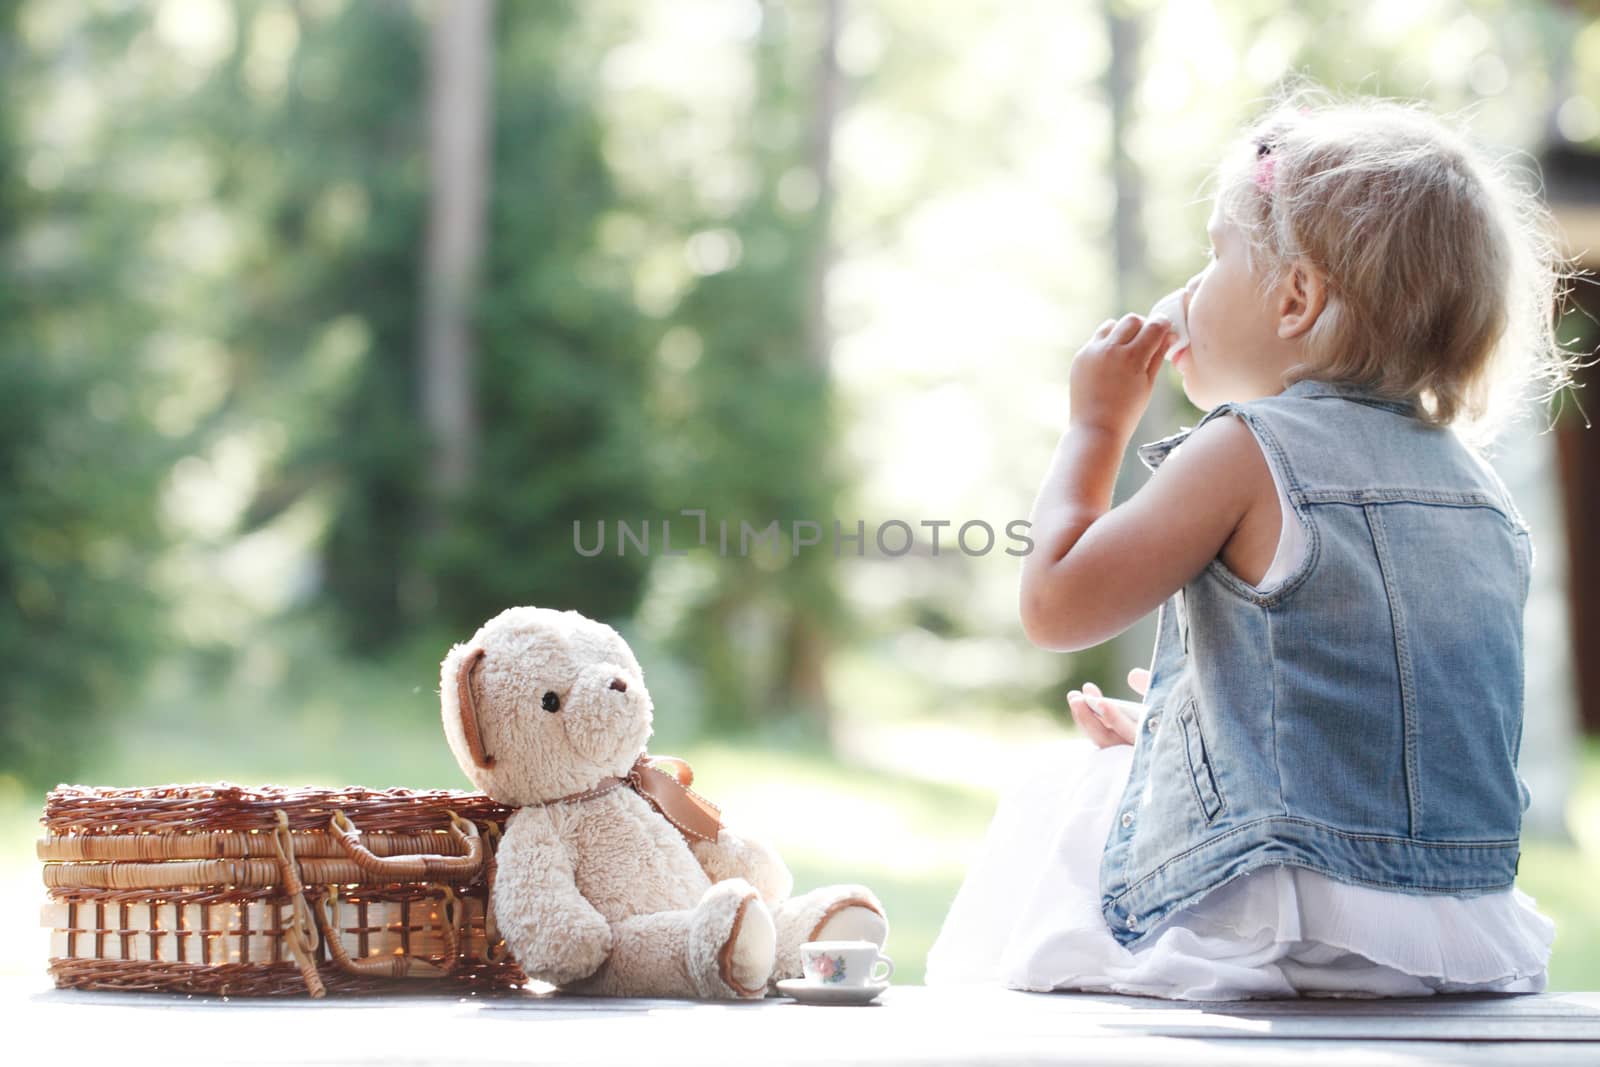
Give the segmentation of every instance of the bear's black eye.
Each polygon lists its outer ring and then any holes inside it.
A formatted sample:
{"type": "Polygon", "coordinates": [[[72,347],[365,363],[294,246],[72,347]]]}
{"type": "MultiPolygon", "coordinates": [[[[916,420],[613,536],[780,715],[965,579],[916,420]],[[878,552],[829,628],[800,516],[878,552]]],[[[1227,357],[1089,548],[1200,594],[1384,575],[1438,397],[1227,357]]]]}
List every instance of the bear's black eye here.
{"type": "Polygon", "coordinates": [[[560,705],[560,701],[558,695],[553,691],[547,691],[542,698],[542,708],[548,712],[558,712],[560,705]]]}

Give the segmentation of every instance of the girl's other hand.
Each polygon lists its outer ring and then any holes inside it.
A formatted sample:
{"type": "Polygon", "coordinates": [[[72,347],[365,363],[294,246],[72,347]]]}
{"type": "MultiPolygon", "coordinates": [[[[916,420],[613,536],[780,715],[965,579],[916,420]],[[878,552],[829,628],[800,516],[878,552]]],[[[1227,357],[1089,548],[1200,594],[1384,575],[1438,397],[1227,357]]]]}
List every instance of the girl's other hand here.
{"type": "Polygon", "coordinates": [[[1120,438],[1130,437],[1149,402],[1163,359],[1171,323],[1161,316],[1147,319],[1131,313],[1118,320],[1106,320],[1073,359],[1069,372],[1070,423],[1098,428],[1120,438]]]}
{"type": "MultiPolygon", "coordinates": [[[[1083,691],[1073,690],[1068,693],[1068,702],[1075,722],[1098,747],[1105,748],[1120,744],[1133,744],[1137,736],[1140,703],[1105,697],[1093,681],[1084,684],[1083,691]]],[[[1148,692],[1150,677],[1149,670],[1137,668],[1128,672],[1129,687],[1142,696],[1148,692]]]]}

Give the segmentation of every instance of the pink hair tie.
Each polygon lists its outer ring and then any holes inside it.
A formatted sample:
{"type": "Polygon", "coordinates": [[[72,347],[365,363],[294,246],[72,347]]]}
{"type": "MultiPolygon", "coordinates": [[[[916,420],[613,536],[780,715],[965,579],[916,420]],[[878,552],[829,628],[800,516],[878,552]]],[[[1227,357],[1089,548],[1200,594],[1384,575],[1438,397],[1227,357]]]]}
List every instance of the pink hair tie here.
{"type": "Polygon", "coordinates": [[[1265,156],[1258,161],[1254,174],[1254,183],[1263,193],[1270,193],[1274,182],[1275,157],[1265,156]]]}
{"type": "Polygon", "coordinates": [[[1270,193],[1274,183],[1276,157],[1269,154],[1274,146],[1272,141],[1257,142],[1257,162],[1253,176],[1254,183],[1263,193],[1270,193]]]}

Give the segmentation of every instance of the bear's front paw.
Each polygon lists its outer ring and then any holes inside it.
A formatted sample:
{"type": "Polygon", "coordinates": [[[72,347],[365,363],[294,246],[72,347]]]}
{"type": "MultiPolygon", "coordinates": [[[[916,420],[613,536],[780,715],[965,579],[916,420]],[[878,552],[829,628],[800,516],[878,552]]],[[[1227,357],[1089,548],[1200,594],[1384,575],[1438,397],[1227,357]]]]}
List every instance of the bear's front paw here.
{"type": "Polygon", "coordinates": [[[694,912],[688,949],[690,974],[701,997],[752,999],[764,996],[776,955],[776,930],[771,914],[754,888],[742,879],[731,879],[710,885],[694,912]]]}
{"type": "Polygon", "coordinates": [[[614,939],[610,924],[597,913],[585,917],[586,921],[574,934],[578,949],[574,962],[581,968],[583,975],[592,974],[604,965],[611,953],[614,939]]]}
{"type": "Polygon", "coordinates": [[[591,910],[586,914],[574,915],[563,925],[563,929],[545,931],[541,937],[542,945],[536,954],[538,958],[525,961],[521,953],[514,953],[529,977],[558,986],[568,985],[593,975],[605,964],[612,950],[613,932],[604,917],[591,910]]]}

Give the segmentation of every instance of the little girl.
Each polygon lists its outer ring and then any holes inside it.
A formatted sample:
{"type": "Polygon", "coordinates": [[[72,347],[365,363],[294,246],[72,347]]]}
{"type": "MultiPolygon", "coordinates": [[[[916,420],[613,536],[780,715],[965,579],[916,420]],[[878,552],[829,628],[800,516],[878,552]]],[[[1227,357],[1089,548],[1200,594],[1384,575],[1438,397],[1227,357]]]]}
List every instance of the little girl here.
{"type": "Polygon", "coordinates": [[[1466,991],[1542,991],[1555,927],[1514,884],[1528,787],[1516,772],[1523,713],[1523,613],[1534,554],[1528,529],[1480,449],[1537,381],[1556,389],[1570,380],[1570,360],[1554,339],[1551,312],[1561,278],[1542,207],[1495,163],[1421,108],[1391,102],[1314,102],[1302,91],[1265,115],[1221,164],[1210,225],[1212,260],[1160,314],[1104,322],[1070,367],[1070,419],[1032,512],[1034,552],[1023,561],[1021,623],[1034,644],[1067,652],[1104,642],[1159,606],[1152,668],[1129,673],[1142,704],[1106,698],[1090,683],[1067,697],[1082,730],[1006,795],[928,958],[928,983],[991,982],[1029,990],[1078,989],[1208,1000],[1306,995],[1404,996],[1466,991]],[[1138,449],[1152,478],[1130,501],[1109,507],[1118,464],[1168,354],[1190,399],[1207,413],[1197,426],[1138,449]]]}

